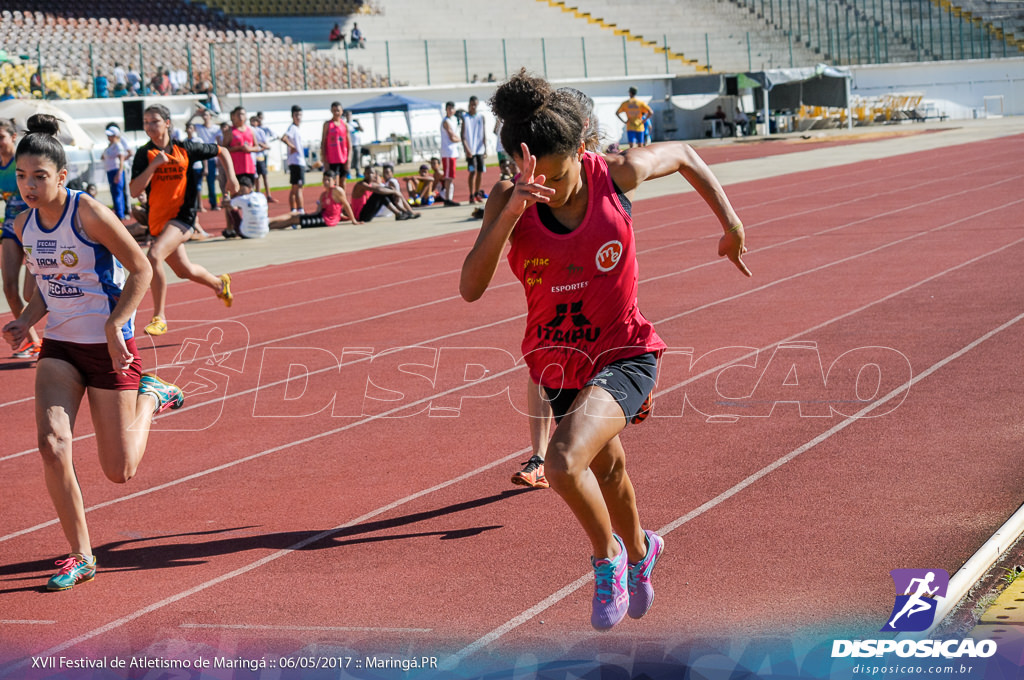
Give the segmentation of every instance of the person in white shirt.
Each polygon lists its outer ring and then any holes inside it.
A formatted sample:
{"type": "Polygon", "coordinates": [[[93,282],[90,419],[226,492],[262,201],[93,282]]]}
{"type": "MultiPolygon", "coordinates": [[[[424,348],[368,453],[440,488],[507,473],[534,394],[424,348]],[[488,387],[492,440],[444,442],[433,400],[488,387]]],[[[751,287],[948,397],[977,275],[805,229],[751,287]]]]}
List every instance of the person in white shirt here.
{"type": "Polygon", "coordinates": [[[127,145],[121,137],[121,132],[117,125],[111,124],[105,129],[108,140],[108,147],[103,151],[102,156],[112,199],[114,212],[120,220],[125,221],[127,210],[126,176],[125,172],[126,162],[132,155],[127,145]]]}
{"type": "Polygon", "coordinates": [[[183,90],[187,81],[187,74],[184,70],[178,69],[168,73],[168,77],[171,85],[171,94],[177,94],[183,90]]]}
{"type": "Polygon", "coordinates": [[[282,138],[282,141],[288,149],[287,164],[289,168],[290,178],[289,208],[291,213],[304,214],[304,202],[302,189],[304,185],[305,168],[306,164],[305,149],[300,128],[303,112],[302,108],[294,104],[291,109],[292,122],[282,138]]]}
{"type": "MultiPolygon", "coordinates": [[[[195,128],[198,139],[204,143],[211,144],[219,144],[219,138],[220,128],[214,119],[214,114],[211,110],[203,108],[199,113],[201,117],[201,123],[197,124],[195,128]]],[[[207,160],[206,175],[209,205],[212,210],[218,210],[217,194],[218,176],[217,163],[216,159],[207,160]]]]}
{"type": "MultiPolygon", "coordinates": [[[[201,192],[199,188],[202,184],[203,177],[205,172],[206,161],[199,160],[193,163],[189,171],[195,178],[197,188],[195,200],[195,204],[197,215],[194,225],[195,229],[189,240],[205,240],[213,237],[209,233],[204,230],[199,220],[198,213],[205,211],[201,204],[201,192]]],[[[184,138],[177,136],[181,139],[188,140],[193,142],[200,141],[204,141],[199,136],[197,127],[192,121],[188,121],[185,126],[184,138]]],[[[173,133],[171,137],[176,137],[173,133]]],[[[175,133],[179,132],[175,129],[175,133]]]]}
{"type": "Polygon", "coordinates": [[[264,134],[265,140],[268,144],[278,138],[276,134],[267,126],[264,123],[264,114],[262,111],[258,111],[255,116],[257,123],[256,127],[258,127],[264,134]]]}
{"type": "Polygon", "coordinates": [[[353,119],[351,111],[346,110],[343,114],[344,119],[349,132],[349,154],[348,171],[346,179],[350,179],[353,175],[353,169],[361,178],[362,174],[362,159],[365,150],[362,147],[362,137],[363,129],[358,119],[353,119]]]}
{"type": "Polygon", "coordinates": [[[501,131],[502,123],[499,118],[495,124],[494,131],[496,142],[496,150],[498,159],[500,174],[500,180],[511,180],[518,172],[514,159],[504,148],[501,142],[501,131]]]}
{"type": "Polygon", "coordinates": [[[455,114],[455,103],[450,101],[445,103],[445,116],[442,120],[440,133],[441,141],[441,158],[444,177],[452,181],[446,182],[442,199],[445,205],[458,205],[454,200],[454,182],[457,159],[462,148],[462,141],[458,129],[458,119],[455,114]]]}
{"type": "Polygon", "coordinates": [[[741,136],[746,135],[749,123],[749,118],[745,112],[739,107],[737,107],[735,117],[734,115],[735,131],[736,136],[741,136]]]}
{"type": "Polygon", "coordinates": [[[120,63],[115,63],[113,74],[115,89],[119,85],[123,85],[127,91],[128,86],[127,73],[120,63]]]}
{"type": "Polygon", "coordinates": [[[251,116],[250,125],[253,129],[255,144],[260,147],[259,151],[254,152],[256,175],[256,182],[255,189],[259,191],[262,178],[263,191],[269,203],[276,203],[277,199],[273,198],[270,193],[268,180],[267,153],[270,147],[269,142],[274,139],[273,133],[267,128],[260,125],[259,116],[251,116]]]}
{"type": "Polygon", "coordinates": [[[383,184],[387,187],[392,189],[395,193],[393,196],[392,201],[397,207],[407,213],[411,213],[418,217],[420,215],[414,212],[410,204],[403,194],[399,180],[394,175],[394,165],[387,163],[382,166],[382,174],[383,184]]]}
{"type": "Polygon", "coordinates": [[[282,229],[292,226],[294,220],[292,214],[286,214],[270,219],[268,215],[268,206],[265,196],[259,192],[254,190],[253,181],[248,177],[242,177],[238,179],[240,188],[239,193],[230,199],[231,216],[234,223],[234,229],[242,239],[253,239],[264,238],[271,229],[282,229]]]}
{"type": "Polygon", "coordinates": [[[478,100],[477,96],[471,96],[468,101],[468,111],[463,115],[462,138],[462,143],[466,158],[469,175],[469,182],[470,203],[482,203],[487,198],[487,194],[480,189],[485,166],[486,146],[486,137],[485,118],[483,114],[478,112],[478,100]]]}

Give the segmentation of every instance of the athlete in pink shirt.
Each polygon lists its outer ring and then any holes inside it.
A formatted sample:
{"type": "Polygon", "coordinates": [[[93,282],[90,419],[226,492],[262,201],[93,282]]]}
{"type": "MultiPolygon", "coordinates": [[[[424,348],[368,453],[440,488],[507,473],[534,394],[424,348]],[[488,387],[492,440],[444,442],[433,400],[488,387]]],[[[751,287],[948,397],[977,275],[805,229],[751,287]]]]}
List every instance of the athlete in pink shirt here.
{"type": "Polygon", "coordinates": [[[604,158],[585,151],[583,141],[584,118],[575,98],[522,71],[497,89],[489,106],[503,122],[502,143],[523,170],[514,181],[501,181],[492,189],[485,208],[482,229],[463,266],[459,291],[467,301],[479,300],[493,278],[506,244],[510,242],[509,261],[527,296],[528,314],[522,348],[532,378],[544,388],[558,424],[547,449],[546,476],[551,488],[566,501],[592,543],[595,584],[591,622],[596,629],[608,630],[626,615],[640,619],[652,604],[651,570],[665,546],[662,537],[642,527],[619,436],[628,423],[642,421],[650,411],[658,357],[665,346],[637,306],[637,272],[630,203],[633,192],[644,180],[680,173],[706,201],[725,231],[719,243],[719,256],[727,256],[747,277],[743,228],[717,179],[687,143],[663,143],[604,158]]]}

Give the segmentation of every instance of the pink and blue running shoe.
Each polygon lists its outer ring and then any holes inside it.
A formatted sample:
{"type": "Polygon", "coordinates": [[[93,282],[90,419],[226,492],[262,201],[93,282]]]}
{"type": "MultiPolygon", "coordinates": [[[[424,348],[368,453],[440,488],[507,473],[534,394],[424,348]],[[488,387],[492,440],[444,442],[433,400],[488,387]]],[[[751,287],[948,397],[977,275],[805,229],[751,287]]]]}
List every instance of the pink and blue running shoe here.
{"type": "Polygon", "coordinates": [[[651,582],[651,573],[659,556],[664,552],[664,540],[658,535],[651,531],[645,531],[647,546],[647,552],[645,558],[637,563],[628,565],[628,585],[629,599],[628,614],[631,618],[638,619],[644,616],[650,608],[654,598],[654,591],[651,582]]]}
{"type": "Polygon", "coordinates": [[[77,584],[91,580],[96,576],[96,557],[87,558],[81,554],[71,553],[66,559],[55,562],[62,569],[47,582],[47,591],[61,591],[70,589],[77,584]]]}
{"type": "Polygon", "coordinates": [[[143,374],[140,381],[139,394],[149,394],[155,397],[157,404],[154,415],[159,414],[169,409],[178,409],[184,404],[184,394],[178,386],[167,382],[152,374],[143,374]]]}
{"type": "Polygon", "coordinates": [[[626,587],[627,561],[626,550],[620,538],[613,533],[613,537],[620,547],[620,551],[617,557],[597,560],[592,557],[592,563],[595,574],[595,592],[592,603],[592,626],[599,631],[609,630],[625,617],[629,604],[629,594],[626,587]]]}

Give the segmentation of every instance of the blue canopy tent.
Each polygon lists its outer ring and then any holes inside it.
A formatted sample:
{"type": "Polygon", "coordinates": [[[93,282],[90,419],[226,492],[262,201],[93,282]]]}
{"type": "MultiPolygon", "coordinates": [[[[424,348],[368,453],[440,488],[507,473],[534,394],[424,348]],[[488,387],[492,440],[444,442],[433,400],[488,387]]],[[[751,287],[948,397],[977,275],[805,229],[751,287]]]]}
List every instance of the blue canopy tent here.
{"type": "Polygon", "coordinates": [[[346,107],[353,115],[370,113],[374,114],[375,130],[379,130],[380,114],[387,112],[404,112],[411,139],[412,133],[411,112],[417,110],[430,110],[441,111],[442,105],[438,102],[389,92],[385,94],[346,107]]]}
{"type": "Polygon", "coordinates": [[[376,113],[396,111],[408,112],[412,110],[423,109],[440,109],[442,105],[438,102],[389,92],[348,107],[354,113],[376,113]]]}

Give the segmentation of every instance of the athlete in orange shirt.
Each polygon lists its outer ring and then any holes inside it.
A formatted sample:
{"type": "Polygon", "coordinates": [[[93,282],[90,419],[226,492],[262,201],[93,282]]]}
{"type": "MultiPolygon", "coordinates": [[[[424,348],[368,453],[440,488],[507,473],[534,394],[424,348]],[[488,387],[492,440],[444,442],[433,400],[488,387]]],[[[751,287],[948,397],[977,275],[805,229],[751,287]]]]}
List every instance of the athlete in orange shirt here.
{"type": "Polygon", "coordinates": [[[171,140],[172,127],[169,110],[161,105],[151,105],[143,111],[143,124],[150,141],[137,151],[133,164],[130,191],[135,199],[145,191],[148,199],[148,222],[150,233],[155,239],[148,252],[148,258],[153,268],[151,289],[154,303],[154,317],[144,330],[148,335],[161,335],[167,332],[165,312],[167,282],[163,267],[165,260],[177,276],[209,286],[229,308],[233,301],[228,274],[214,276],[202,266],[192,263],[187,257],[185,246],[195,226],[198,180],[189,170],[195,162],[217,157],[226,179],[226,191],[232,194],[238,191],[238,184],[228,150],[218,145],[171,140]]]}
{"type": "Polygon", "coordinates": [[[629,98],[621,104],[616,113],[620,120],[626,124],[627,130],[627,138],[630,148],[637,146],[644,146],[644,137],[645,123],[653,114],[652,109],[644,102],[636,98],[637,92],[636,88],[629,87],[629,98]],[[626,115],[623,119],[622,114],[626,115]]]}

